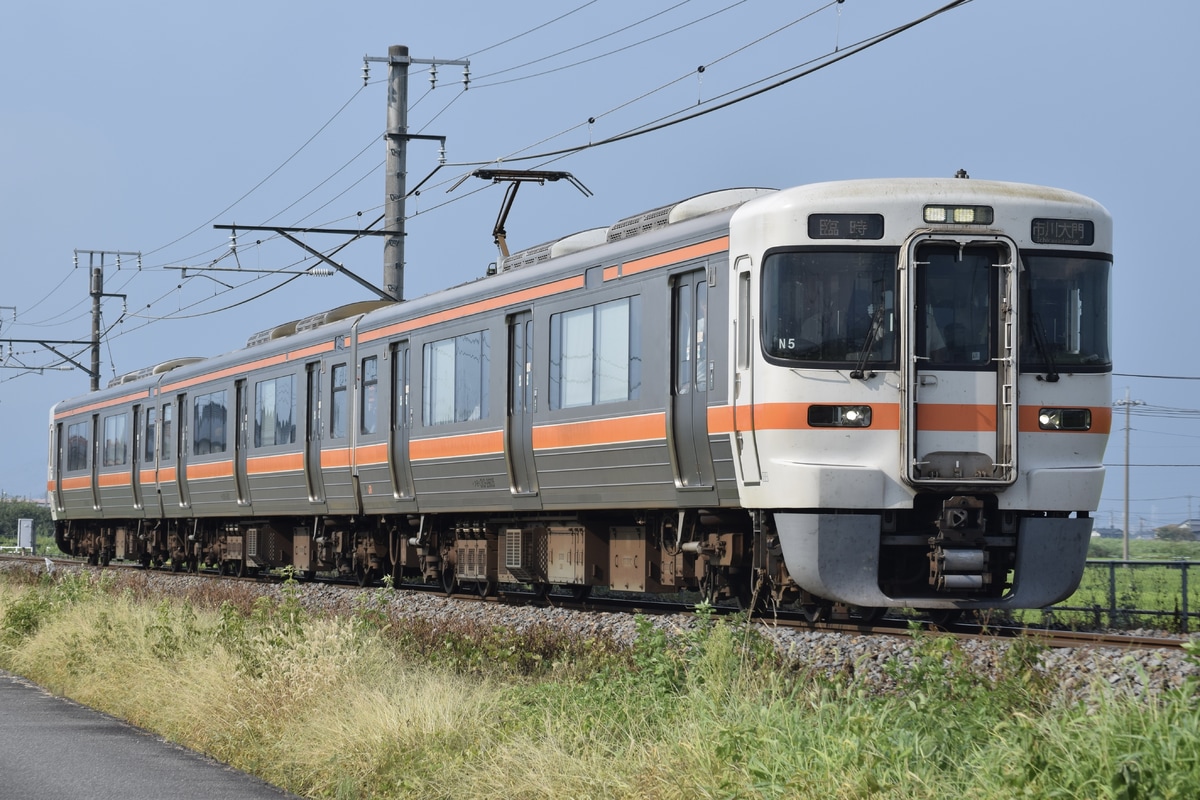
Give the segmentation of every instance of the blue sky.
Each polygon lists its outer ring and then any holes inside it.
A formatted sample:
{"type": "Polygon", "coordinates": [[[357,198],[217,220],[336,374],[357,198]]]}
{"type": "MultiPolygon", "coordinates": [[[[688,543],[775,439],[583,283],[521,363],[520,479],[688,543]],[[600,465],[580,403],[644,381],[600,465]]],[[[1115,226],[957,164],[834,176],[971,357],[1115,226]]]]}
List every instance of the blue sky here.
{"type": "MultiPolygon", "coordinates": [[[[6,8],[0,41],[0,338],[82,340],[90,336],[87,257],[74,269],[74,250],[141,251],[143,260],[106,258],[106,291],[126,297],[105,299],[102,381],[173,357],[227,353],[257,330],[369,296],[345,277],[283,279],[249,271],[309,267],[300,248],[266,234],[242,232],[235,258],[217,224],[353,227],[382,213],[386,71],[376,63],[364,88],[361,59],[405,43],[415,58],[471,59],[472,84],[464,93],[459,67],[443,67],[431,92],[428,73],[415,67],[410,85],[412,132],[447,136],[447,162],[409,206],[405,296],[413,297],[479,277],[497,254],[490,235],[503,192],[474,179],[447,193],[471,162],[539,153],[602,140],[777,75],[938,9],[940,2],[724,0],[527,0],[521,3],[247,2],[47,2],[6,8]],[[244,274],[173,270],[214,265],[244,274]]],[[[962,167],[974,177],[1055,185],[1093,196],[1115,217],[1114,399],[1134,398],[1130,456],[1133,467],[1129,500],[1134,529],[1200,515],[1200,415],[1159,410],[1200,409],[1200,380],[1200,362],[1195,346],[1200,272],[1191,262],[1186,237],[1197,228],[1197,153],[1200,5],[1189,0],[1136,4],[1106,0],[975,0],[859,54],[751,100],[663,130],[559,159],[512,163],[571,172],[595,194],[588,198],[563,182],[522,188],[507,226],[510,245],[519,249],[712,189],[881,176],[949,176],[962,167]]],[[[16,345],[0,363],[0,408],[5,424],[0,490],[10,495],[44,495],[48,408],[58,399],[87,392],[88,378],[81,370],[24,371],[59,360],[37,345],[16,345]]],[[[1118,412],[1106,462],[1112,464],[1098,524],[1122,524],[1125,416],[1118,412]]],[[[372,238],[341,250],[336,259],[371,282],[382,280],[382,245],[372,238]]],[[[437,143],[413,142],[409,159],[410,186],[437,167],[437,143]]],[[[338,237],[309,235],[306,243],[321,250],[341,244],[338,237]]]]}

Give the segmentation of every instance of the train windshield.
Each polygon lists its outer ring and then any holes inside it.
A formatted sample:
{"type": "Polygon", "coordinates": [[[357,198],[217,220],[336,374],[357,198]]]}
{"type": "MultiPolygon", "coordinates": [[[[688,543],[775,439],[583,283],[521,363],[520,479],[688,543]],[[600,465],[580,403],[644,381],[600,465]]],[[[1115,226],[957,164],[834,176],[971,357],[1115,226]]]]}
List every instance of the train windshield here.
{"type": "Polygon", "coordinates": [[[1109,291],[1111,262],[1105,259],[1071,255],[1024,252],[1023,258],[1026,269],[1021,273],[1021,303],[1022,325],[1020,368],[1022,372],[1049,371],[1104,371],[1111,368],[1109,291]]]}
{"type": "Polygon", "coordinates": [[[775,363],[816,362],[822,366],[855,367],[859,365],[892,366],[896,364],[897,321],[896,310],[897,251],[890,249],[853,250],[807,250],[775,252],[765,258],[762,273],[762,341],[767,358],[775,363]]]}

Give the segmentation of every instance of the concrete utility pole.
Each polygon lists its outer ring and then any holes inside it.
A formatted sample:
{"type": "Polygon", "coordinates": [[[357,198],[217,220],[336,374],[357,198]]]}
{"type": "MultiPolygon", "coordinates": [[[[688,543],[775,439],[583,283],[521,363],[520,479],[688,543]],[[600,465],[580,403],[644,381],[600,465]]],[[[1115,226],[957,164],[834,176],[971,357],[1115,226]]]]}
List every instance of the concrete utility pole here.
{"type": "Polygon", "coordinates": [[[100,364],[101,303],[102,297],[118,297],[125,298],[125,294],[108,294],[103,291],[105,256],[115,256],[117,269],[120,269],[122,256],[137,257],[137,268],[141,269],[141,252],[90,250],[75,249],[74,253],[77,267],[80,253],[87,253],[89,257],[90,285],[90,294],[92,301],[91,365],[90,374],[90,391],[99,390],[100,364]]]}
{"type": "Polygon", "coordinates": [[[414,139],[437,140],[441,142],[441,164],[445,157],[445,137],[408,134],[408,73],[410,64],[430,65],[431,86],[436,86],[437,65],[462,65],[464,90],[470,85],[469,60],[416,59],[410,57],[408,47],[403,45],[392,45],[389,49],[387,57],[364,57],[364,85],[369,73],[368,62],[385,62],[389,65],[387,123],[385,138],[387,146],[386,166],[384,230],[385,234],[383,287],[386,294],[397,301],[404,299],[403,289],[406,177],[406,154],[408,141],[414,139]]]}
{"type": "Polygon", "coordinates": [[[1130,465],[1130,410],[1132,406],[1145,404],[1141,401],[1134,401],[1130,399],[1130,393],[1127,386],[1125,393],[1125,399],[1113,402],[1115,406],[1125,407],[1125,452],[1124,475],[1124,514],[1123,537],[1123,561],[1129,561],[1130,557],[1129,551],[1130,525],[1129,501],[1130,465]]]}

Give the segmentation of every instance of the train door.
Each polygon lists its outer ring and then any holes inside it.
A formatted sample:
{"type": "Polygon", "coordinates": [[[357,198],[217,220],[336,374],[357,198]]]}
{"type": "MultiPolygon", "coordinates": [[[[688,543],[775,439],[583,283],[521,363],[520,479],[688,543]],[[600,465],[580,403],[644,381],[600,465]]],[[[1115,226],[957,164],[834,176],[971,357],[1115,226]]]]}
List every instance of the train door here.
{"type": "Polygon", "coordinates": [[[321,362],[313,362],[306,365],[306,425],[304,466],[309,498],[311,502],[324,502],[324,483],[321,470],[322,429],[321,422],[321,362]]]}
{"type": "Polygon", "coordinates": [[[90,478],[93,510],[101,510],[101,504],[99,488],[99,469],[102,459],[103,438],[98,415],[92,415],[92,444],[90,478]]]}
{"type": "Polygon", "coordinates": [[[752,311],[750,256],[740,256],[737,261],[737,305],[735,323],[736,340],[733,417],[736,452],[743,482],[747,485],[759,485],[761,477],[754,423],[754,365],[756,333],[752,311]]]}
{"type": "Polygon", "coordinates": [[[158,442],[157,406],[152,404],[145,407],[142,440],[142,464],[145,475],[148,480],[143,482],[143,492],[149,491],[151,495],[148,499],[151,510],[150,517],[159,517],[163,515],[162,495],[158,473],[160,449],[158,442]]]}
{"type": "Polygon", "coordinates": [[[412,413],[410,403],[411,369],[409,342],[401,342],[392,345],[390,354],[392,383],[391,390],[391,406],[389,462],[393,486],[393,494],[396,499],[413,499],[414,493],[409,449],[412,425],[412,413]]]}
{"type": "Polygon", "coordinates": [[[248,432],[248,414],[247,383],[245,379],[240,379],[235,382],[235,405],[236,421],[234,441],[234,469],[235,485],[238,505],[245,506],[250,504],[250,497],[247,470],[248,432]]]}
{"type": "Polygon", "coordinates": [[[707,354],[708,290],[708,270],[700,269],[674,277],[672,292],[672,387],[668,426],[671,439],[677,485],[682,488],[711,488],[714,484],[714,471],[709,444],[707,420],[709,389],[711,385],[713,366],[707,354]]]}
{"type": "Polygon", "coordinates": [[[508,376],[506,434],[505,450],[510,477],[511,492],[516,495],[537,495],[538,486],[532,439],[533,416],[535,408],[535,390],[532,369],[534,361],[533,321],[531,312],[526,311],[509,316],[508,345],[508,376]]]}
{"type": "Polygon", "coordinates": [[[141,480],[142,446],[142,433],[141,429],[142,409],[141,405],[133,405],[132,410],[132,446],[130,459],[132,499],[134,509],[143,509],[143,501],[141,480]]]}
{"type": "MultiPolygon", "coordinates": [[[[178,395],[175,408],[177,415],[175,456],[176,460],[176,480],[180,507],[185,508],[191,507],[190,492],[187,479],[188,443],[189,430],[187,408],[187,395],[178,395]]],[[[164,416],[168,408],[164,407],[164,416]]]]}
{"type": "Polygon", "coordinates": [[[914,350],[905,415],[909,440],[907,474],[912,484],[1007,484],[1015,480],[1016,370],[1014,345],[1016,309],[1014,249],[1009,242],[935,239],[921,236],[910,244],[911,332],[914,350]]]}

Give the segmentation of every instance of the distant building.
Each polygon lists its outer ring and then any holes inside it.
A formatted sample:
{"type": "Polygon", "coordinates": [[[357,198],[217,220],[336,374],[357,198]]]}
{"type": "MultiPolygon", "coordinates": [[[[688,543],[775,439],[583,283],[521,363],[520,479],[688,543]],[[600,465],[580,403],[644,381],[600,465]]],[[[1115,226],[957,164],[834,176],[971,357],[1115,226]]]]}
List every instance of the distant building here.
{"type": "Polygon", "coordinates": [[[1101,538],[1110,539],[1119,539],[1123,538],[1123,533],[1122,529],[1114,527],[1093,527],[1093,536],[1097,536],[1101,538]]]}

